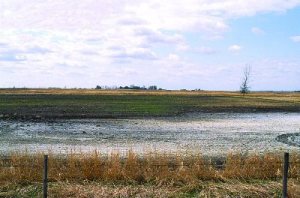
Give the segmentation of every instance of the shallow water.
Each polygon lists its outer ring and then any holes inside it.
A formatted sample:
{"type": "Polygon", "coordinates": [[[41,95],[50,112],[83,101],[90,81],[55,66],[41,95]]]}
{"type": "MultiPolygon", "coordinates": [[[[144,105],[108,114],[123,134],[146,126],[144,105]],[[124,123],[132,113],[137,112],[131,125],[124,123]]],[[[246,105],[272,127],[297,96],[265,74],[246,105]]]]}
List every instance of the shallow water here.
{"type": "Polygon", "coordinates": [[[26,149],[30,152],[51,150],[56,153],[62,153],[69,152],[72,148],[76,152],[81,152],[92,151],[96,149],[104,153],[114,151],[125,152],[131,149],[137,152],[146,152],[155,150],[159,151],[174,152],[201,152],[208,155],[218,155],[230,152],[261,152],[281,150],[293,150],[300,151],[300,113],[203,113],[199,114],[189,114],[180,117],[164,118],[140,119],[105,119],[97,120],[93,119],[83,120],[61,120],[53,122],[9,121],[0,121],[0,153],[6,154],[12,151],[23,151],[26,149]]]}

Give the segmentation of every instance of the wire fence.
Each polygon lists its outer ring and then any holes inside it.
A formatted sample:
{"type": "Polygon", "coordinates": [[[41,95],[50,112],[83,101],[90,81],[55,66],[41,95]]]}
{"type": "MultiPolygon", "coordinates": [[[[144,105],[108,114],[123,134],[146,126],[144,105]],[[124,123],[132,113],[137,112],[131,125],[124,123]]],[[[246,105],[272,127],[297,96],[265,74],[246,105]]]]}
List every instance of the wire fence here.
{"type": "MultiPolygon", "coordinates": [[[[261,178],[277,178],[282,177],[283,181],[283,197],[286,197],[287,193],[287,185],[288,177],[292,177],[292,172],[295,178],[300,178],[300,157],[298,154],[295,161],[295,158],[289,159],[289,153],[285,153],[284,158],[271,158],[267,159],[261,158],[253,158],[255,161],[239,158],[235,159],[225,158],[221,160],[213,160],[209,159],[197,161],[197,159],[193,159],[187,160],[186,158],[178,159],[175,157],[165,158],[162,163],[159,158],[148,161],[146,159],[134,158],[133,163],[127,163],[131,161],[130,157],[124,158],[120,158],[116,161],[106,161],[104,160],[96,163],[96,167],[90,167],[91,171],[95,171],[97,168],[113,166],[112,164],[115,162],[120,164],[121,169],[123,168],[125,172],[127,171],[132,172],[129,174],[135,174],[134,171],[143,170],[147,170],[147,167],[156,168],[159,172],[159,168],[163,167],[171,171],[179,171],[186,168],[190,171],[195,171],[199,166],[202,170],[202,173],[210,174],[214,171],[223,171],[225,174],[228,167],[234,176],[234,177],[243,178],[245,177],[241,171],[246,170],[252,170],[249,175],[245,175],[251,177],[261,174],[261,178]],[[271,173],[256,173],[256,171],[270,171],[271,168],[271,173]],[[134,166],[136,169],[130,170],[130,166],[134,166]],[[280,168],[281,170],[279,174],[273,172],[278,171],[280,168]]],[[[55,181],[50,174],[50,180],[48,177],[48,172],[53,173],[52,163],[58,163],[55,168],[60,171],[69,171],[85,172],[90,168],[83,163],[89,163],[89,161],[80,161],[83,159],[87,160],[90,158],[77,158],[70,164],[67,158],[56,158],[48,160],[48,155],[44,155],[44,159],[40,158],[18,158],[17,160],[12,157],[7,156],[5,157],[0,157],[0,175],[6,171],[22,175],[22,171],[35,172],[33,171],[44,172],[38,177],[35,175],[36,178],[40,178],[42,175],[43,181],[44,197],[47,197],[47,184],[49,180],[55,181]],[[15,172],[14,170],[18,170],[20,172],[15,172]]],[[[88,171],[88,175],[93,177],[93,172],[88,171]]],[[[208,176],[208,178],[213,178],[216,176],[208,176]]],[[[20,175],[19,179],[23,179],[20,175]]],[[[111,158],[104,158],[107,160],[111,158]]],[[[78,179],[83,178],[79,176],[78,179]]],[[[99,156],[98,160],[101,159],[99,156]]]]}
{"type": "MultiPolygon", "coordinates": [[[[144,161],[140,159],[140,165],[142,166],[144,165],[156,167],[191,167],[196,165],[201,166],[210,166],[214,168],[218,168],[223,169],[230,165],[230,162],[226,161],[226,160],[215,162],[208,162],[211,160],[207,160],[207,162],[200,163],[198,162],[186,162],[183,160],[167,162],[163,163],[163,164],[144,161]]],[[[0,167],[5,168],[29,167],[35,168],[39,168],[44,165],[42,164],[38,164],[35,160],[29,161],[31,160],[26,160],[26,162],[22,162],[20,165],[20,162],[15,163],[10,157],[0,157],[0,167]]],[[[245,166],[249,167],[250,165],[257,166],[265,165],[269,162],[262,162],[264,161],[256,162],[246,162],[242,161],[237,164],[234,165],[242,167],[245,166]]],[[[66,159],[61,159],[57,158],[56,161],[60,161],[62,165],[66,165],[67,167],[67,163],[68,163],[66,159]]],[[[289,166],[300,165],[300,161],[295,162],[291,161],[290,163],[289,161],[289,166]]],[[[272,165],[283,165],[283,159],[282,161],[272,162],[272,165]]],[[[97,165],[102,166],[108,165],[107,164],[107,162],[102,162],[97,165]]],[[[121,159],[121,164],[125,164],[126,163],[126,159],[125,157],[122,161],[121,159]]],[[[75,163],[75,167],[78,167],[82,164],[78,163],[75,163]]]]}

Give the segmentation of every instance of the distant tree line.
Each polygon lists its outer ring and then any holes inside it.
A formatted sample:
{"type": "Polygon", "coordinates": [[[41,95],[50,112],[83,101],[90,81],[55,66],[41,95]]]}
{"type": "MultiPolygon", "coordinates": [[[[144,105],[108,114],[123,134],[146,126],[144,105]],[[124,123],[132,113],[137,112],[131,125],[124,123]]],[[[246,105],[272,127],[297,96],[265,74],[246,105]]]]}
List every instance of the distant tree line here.
{"type": "MultiPolygon", "coordinates": [[[[94,88],[96,89],[113,90],[168,90],[166,89],[160,88],[156,85],[152,85],[147,87],[143,85],[143,86],[134,85],[133,83],[133,85],[119,86],[102,86],[98,85],[94,88]]],[[[204,91],[201,89],[180,89],[180,91],[204,91]]]]}
{"type": "Polygon", "coordinates": [[[163,90],[162,88],[158,88],[156,85],[152,85],[148,87],[144,86],[133,85],[127,86],[128,85],[124,86],[118,86],[120,87],[114,86],[103,86],[97,85],[95,89],[124,89],[139,90],[163,90]]]}

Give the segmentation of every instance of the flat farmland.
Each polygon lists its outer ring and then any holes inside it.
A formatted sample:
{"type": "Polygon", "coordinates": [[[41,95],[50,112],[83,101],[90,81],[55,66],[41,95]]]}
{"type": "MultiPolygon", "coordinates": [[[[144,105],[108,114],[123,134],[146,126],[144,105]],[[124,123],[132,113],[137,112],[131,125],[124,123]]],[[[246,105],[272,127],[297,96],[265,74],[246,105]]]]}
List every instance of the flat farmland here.
{"type": "Polygon", "coordinates": [[[0,118],[5,119],[57,119],[62,118],[66,119],[71,118],[139,118],[169,116],[174,116],[192,112],[208,112],[212,113],[229,112],[300,112],[300,92],[254,92],[249,94],[243,95],[237,92],[187,91],[146,91],[124,90],[104,90],[82,89],[0,89],[0,118]]]}
{"type": "Polygon", "coordinates": [[[49,154],[49,197],[281,197],[282,173],[282,152],[289,152],[291,156],[289,183],[289,197],[299,197],[299,188],[300,112],[300,92],[254,92],[244,95],[237,92],[180,91],[148,91],[73,89],[1,89],[0,94],[0,197],[38,197],[42,195],[42,154],[49,154]]]}

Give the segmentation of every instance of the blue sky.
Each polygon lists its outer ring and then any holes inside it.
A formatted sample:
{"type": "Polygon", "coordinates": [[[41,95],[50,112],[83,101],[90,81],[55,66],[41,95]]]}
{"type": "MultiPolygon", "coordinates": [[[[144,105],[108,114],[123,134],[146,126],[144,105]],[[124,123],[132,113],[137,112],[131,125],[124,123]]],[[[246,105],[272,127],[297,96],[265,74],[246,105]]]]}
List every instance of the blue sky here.
{"type": "Polygon", "coordinates": [[[230,0],[216,1],[206,0],[162,0],[113,0],[109,1],[99,0],[82,1],[78,0],[26,0],[0,0],[0,87],[70,87],[93,88],[97,85],[120,86],[135,84],[148,86],[154,84],[167,89],[175,89],[238,90],[241,83],[244,68],[247,64],[251,65],[250,85],[252,90],[300,90],[300,11],[300,0],[270,0],[262,1],[254,0],[242,1],[230,0]]]}

